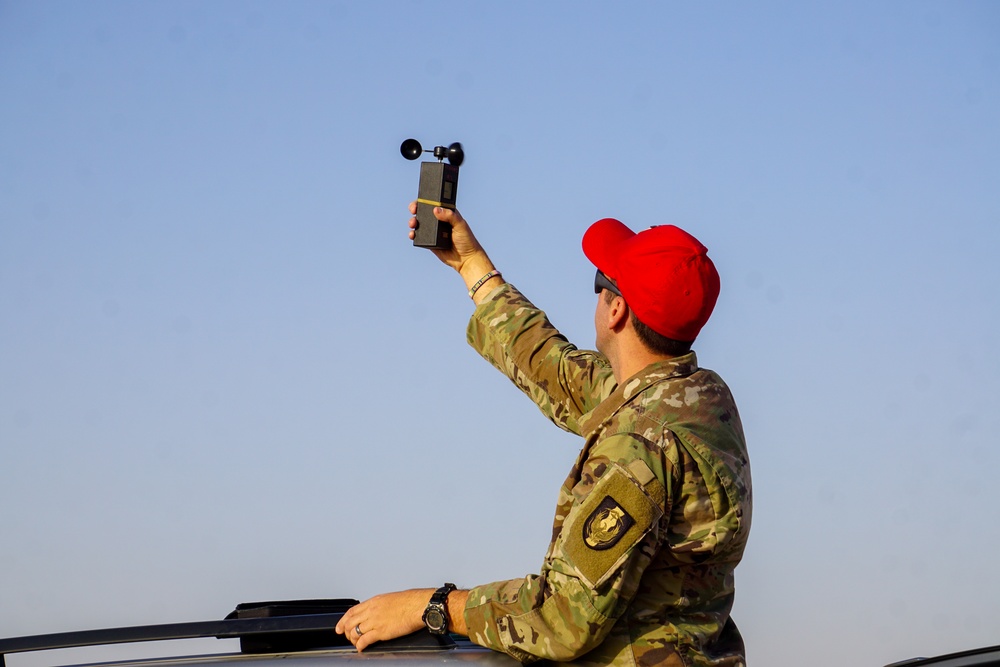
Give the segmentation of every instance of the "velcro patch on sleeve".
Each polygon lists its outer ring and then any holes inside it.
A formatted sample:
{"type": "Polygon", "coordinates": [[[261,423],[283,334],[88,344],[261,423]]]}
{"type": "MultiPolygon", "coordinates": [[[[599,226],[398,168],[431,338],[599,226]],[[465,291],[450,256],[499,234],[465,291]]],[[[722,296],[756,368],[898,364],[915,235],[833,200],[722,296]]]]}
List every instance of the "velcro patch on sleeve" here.
{"type": "Polygon", "coordinates": [[[630,550],[656,523],[662,514],[662,508],[650,498],[637,481],[618,464],[612,464],[590,493],[572,512],[567,521],[563,536],[564,552],[568,561],[592,588],[599,585],[615,572],[630,550]]]}

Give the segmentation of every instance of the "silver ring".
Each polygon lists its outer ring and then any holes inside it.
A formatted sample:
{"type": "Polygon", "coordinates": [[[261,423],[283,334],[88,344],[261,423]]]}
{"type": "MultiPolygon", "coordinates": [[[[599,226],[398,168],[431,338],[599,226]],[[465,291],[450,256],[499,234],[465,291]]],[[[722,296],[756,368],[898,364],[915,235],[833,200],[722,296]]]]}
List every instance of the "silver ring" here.
{"type": "Polygon", "coordinates": [[[363,635],[363,632],[361,631],[360,624],[356,624],[355,631],[359,638],[363,635]]]}

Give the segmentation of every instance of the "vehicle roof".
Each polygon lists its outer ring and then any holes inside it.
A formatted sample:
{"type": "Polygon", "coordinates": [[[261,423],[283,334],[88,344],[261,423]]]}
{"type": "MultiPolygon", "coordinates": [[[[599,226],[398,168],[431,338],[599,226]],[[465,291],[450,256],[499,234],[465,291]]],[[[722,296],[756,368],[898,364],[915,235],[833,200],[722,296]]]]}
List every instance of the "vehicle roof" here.
{"type": "Polygon", "coordinates": [[[360,653],[341,635],[332,630],[343,615],[357,601],[348,599],[267,602],[240,604],[224,620],[114,628],[0,639],[0,667],[6,667],[5,656],[12,653],[199,638],[240,639],[240,653],[218,653],[191,656],[147,657],[137,660],[89,662],[85,665],[161,667],[185,665],[204,667],[222,667],[253,662],[253,667],[275,667],[280,659],[282,667],[289,667],[289,660],[295,661],[295,667],[318,667],[334,661],[377,661],[417,666],[465,663],[470,661],[497,667],[519,664],[510,657],[476,645],[464,638],[432,635],[425,629],[404,637],[377,643],[360,653]]]}
{"type": "Polygon", "coordinates": [[[345,662],[388,662],[401,667],[420,667],[424,665],[459,665],[473,662],[484,667],[509,667],[518,663],[507,655],[490,650],[466,641],[457,641],[452,648],[421,648],[381,649],[376,644],[360,654],[352,647],[342,647],[304,651],[256,654],[226,653],[139,659],[105,662],[82,663],[73,667],[208,667],[328,667],[334,661],[339,664],[345,662]]]}

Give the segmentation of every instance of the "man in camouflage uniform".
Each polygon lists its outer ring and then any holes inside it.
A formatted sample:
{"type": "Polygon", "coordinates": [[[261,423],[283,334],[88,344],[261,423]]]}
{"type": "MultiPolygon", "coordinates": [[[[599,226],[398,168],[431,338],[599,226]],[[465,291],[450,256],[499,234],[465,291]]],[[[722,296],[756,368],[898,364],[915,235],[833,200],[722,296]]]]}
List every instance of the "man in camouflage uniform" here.
{"type": "MultiPolygon", "coordinates": [[[[583,240],[584,253],[597,266],[596,353],[572,346],[524,296],[503,280],[457,210],[435,209],[435,216],[453,226],[453,248],[433,252],[461,274],[477,307],[467,330],[470,344],[528,395],[555,424],[586,439],[578,459],[561,489],[550,543],[540,574],[480,586],[467,591],[438,589],[446,601],[447,629],[526,663],[541,659],[599,665],[744,667],[743,641],[729,616],[734,596],[733,571],[743,555],[752,516],[749,462],[739,417],[731,394],[719,375],[699,367],[690,345],[710,315],[719,292],[718,275],[702,244],[674,226],[655,227],[636,234],[615,219],[603,219],[588,228],[583,240]]],[[[374,597],[350,610],[336,628],[361,650],[372,643],[419,630],[432,590],[419,589],[374,597]]]]}

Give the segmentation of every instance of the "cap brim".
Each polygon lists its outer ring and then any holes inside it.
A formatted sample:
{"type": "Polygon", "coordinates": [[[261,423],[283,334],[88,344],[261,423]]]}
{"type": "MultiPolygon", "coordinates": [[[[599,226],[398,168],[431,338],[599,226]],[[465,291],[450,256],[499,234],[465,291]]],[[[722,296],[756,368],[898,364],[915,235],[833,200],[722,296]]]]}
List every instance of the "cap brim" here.
{"type": "Polygon", "coordinates": [[[593,223],[585,233],[582,242],[583,251],[588,259],[600,270],[613,279],[618,279],[615,259],[620,253],[618,249],[621,244],[634,237],[635,233],[620,221],[612,218],[605,218],[593,223]]]}

